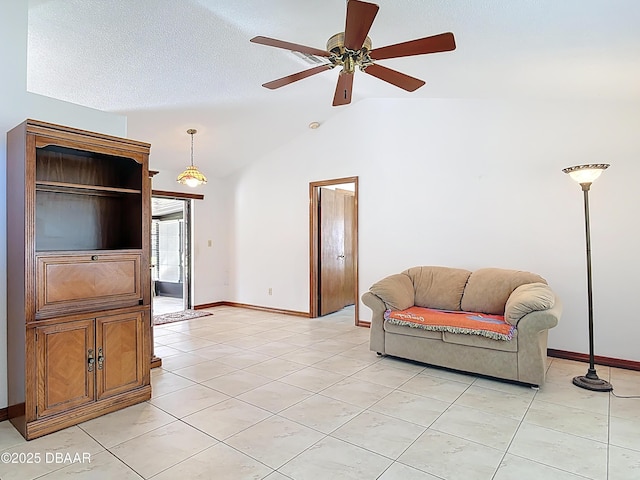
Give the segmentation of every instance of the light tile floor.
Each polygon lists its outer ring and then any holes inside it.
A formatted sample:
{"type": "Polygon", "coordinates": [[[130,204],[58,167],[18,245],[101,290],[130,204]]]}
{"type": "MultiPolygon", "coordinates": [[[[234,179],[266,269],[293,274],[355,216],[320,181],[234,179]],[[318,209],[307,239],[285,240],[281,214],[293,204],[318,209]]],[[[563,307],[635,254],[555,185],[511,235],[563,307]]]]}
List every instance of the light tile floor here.
{"type": "MultiPolygon", "coordinates": [[[[153,398],[149,401],[26,443],[7,421],[0,423],[0,459],[33,460],[40,454],[41,462],[21,465],[0,462],[1,480],[78,478],[97,479],[205,479],[332,480],[336,479],[427,480],[530,480],[640,480],[640,399],[628,399],[582,390],[570,384],[572,376],[585,374],[586,364],[550,358],[546,384],[540,390],[435,368],[388,357],[380,358],[368,350],[369,329],[354,327],[352,309],[315,320],[220,306],[212,316],[155,327],[156,353],[163,358],[163,367],[152,372],[153,398]],[[91,456],[91,463],[56,463],[61,454],[86,453],[91,456]]],[[[612,382],[618,395],[640,395],[640,373],[599,366],[598,374],[612,382]]]]}
{"type": "Polygon", "coordinates": [[[153,308],[153,315],[161,315],[167,313],[171,313],[180,311],[184,310],[183,298],[177,298],[165,296],[152,296],[153,308]]]}

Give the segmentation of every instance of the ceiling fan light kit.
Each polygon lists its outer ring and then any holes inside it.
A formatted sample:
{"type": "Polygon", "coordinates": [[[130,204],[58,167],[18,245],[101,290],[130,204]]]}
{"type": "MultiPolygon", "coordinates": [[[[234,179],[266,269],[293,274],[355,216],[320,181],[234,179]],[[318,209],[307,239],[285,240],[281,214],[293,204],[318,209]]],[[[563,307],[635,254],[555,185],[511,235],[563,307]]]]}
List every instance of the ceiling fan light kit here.
{"type": "Polygon", "coordinates": [[[342,67],[337,83],[333,102],[334,106],[349,104],[351,100],[354,73],[357,67],[364,72],[407,91],[412,92],[424,85],[424,81],[375,63],[378,60],[449,51],[456,49],[454,35],[449,32],[374,49],[368,34],[379,8],[376,4],[355,0],[348,0],[347,6],[345,30],[330,37],[324,50],[262,36],[252,37],[251,42],[315,56],[327,58],[329,63],[324,64],[263,84],[266,88],[275,89],[339,66],[342,67]]]}
{"type": "Polygon", "coordinates": [[[207,183],[207,178],[199,170],[193,163],[193,135],[198,131],[195,129],[188,129],[187,132],[191,137],[191,162],[189,166],[177,177],[177,182],[181,184],[186,185],[193,188],[207,183]]]}

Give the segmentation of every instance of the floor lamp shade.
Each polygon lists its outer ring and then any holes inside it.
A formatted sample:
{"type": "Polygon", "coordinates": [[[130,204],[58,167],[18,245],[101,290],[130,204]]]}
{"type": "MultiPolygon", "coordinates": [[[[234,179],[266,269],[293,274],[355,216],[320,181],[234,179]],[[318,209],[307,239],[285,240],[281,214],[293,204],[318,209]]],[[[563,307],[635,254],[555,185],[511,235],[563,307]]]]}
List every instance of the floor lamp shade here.
{"type": "Polygon", "coordinates": [[[586,244],[587,278],[588,315],[589,329],[589,367],[585,376],[573,377],[573,384],[579,387],[594,391],[602,391],[607,392],[613,390],[612,385],[608,382],[599,378],[596,372],[594,360],[594,340],[592,286],[591,253],[590,227],[589,212],[589,192],[591,185],[609,166],[608,164],[592,164],[590,165],[581,165],[565,168],[563,172],[569,174],[573,180],[579,183],[583,191],[584,203],[585,232],[586,244]]]}

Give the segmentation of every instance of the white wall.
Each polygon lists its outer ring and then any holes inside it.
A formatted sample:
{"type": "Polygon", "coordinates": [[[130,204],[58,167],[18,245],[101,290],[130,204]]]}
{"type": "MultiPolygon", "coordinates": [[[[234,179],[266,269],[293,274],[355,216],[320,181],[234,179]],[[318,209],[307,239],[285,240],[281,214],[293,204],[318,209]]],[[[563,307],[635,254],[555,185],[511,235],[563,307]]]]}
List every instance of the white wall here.
{"type": "MultiPolygon", "coordinates": [[[[605,162],[613,165],[591,188],[591,210],[596,346],[596,354],[639,361],[640,322],[636,321],[633,306],[630,302],[639,286],[636,273],[640,268],[640,255],[636,246],[640,225],[636,211],[640,196],[631,179],[640,174],[639,104],[604,102],[507,102],[484,100],[368,100],[354,104],[335,117],[250,166],[235,176],[231,280],[228,300],[308,312],[308,182],[355,175],[359,176],[360,293],[384,276],[415,265],[442,265],[473,269],[490,266],[534,271],[545,277],[566,306],[560,324],[550,332],[549,348],[588,353],[585,250],[582,191],[561,169],[576,164],[605,162]]],[[[370,319],[370,311],[362,304],[361,319],[370,319]]]]}
{"type": "Polygon", "coordinates": [[[3,2],[0,18],[0,63],[3,67],[0,82],[0,187],[0,262],[0,408],[7,407],[6,299],[6,184],[6,132],[28,118],[36,119],[119,136],[126,136],[126,117],[98,111],[26,92],[27,26],[28,2],[24,0],[3,2]]]}
{"type": "MultiPolygon", "coordinates": [[[[127,116],[97,110],[29,92],[26,92],[24,99],[24,114],[22,120],[29,118],[105,134],[121,137],[127,137],[127,116]]],[[[137,138],[135,140],[145,141],[137,138]]]]}
{"type": "MultiPolygon", "coordinates": [[[[26,2],[4,2],[0,19],[0,61],[3,66],[3,73],[0,77],[0,132],[5,132],[20,121],[22,110],[21,102],[24,96],[26,81],[26,33],[27,17],[26,2]]],[[[4,272],[0,276],[0,408],[7,406],[7,368],[6,315],[6,205],[6,138],[5,134],[0,134],[0,191],[4,192],[0,196],[0,272],[4,272]]]]}
{"type": "Polygon", "coordinates": [[[193,274],[192,280],[193,296],[193,305],[207,304],[228,299],[229,249],[229,235],[228,226],[230,222],[232,200],[232,193],[228,181],[221,180],[209,175],[207,184],[193,189],[181,185],[176,182],[176,177],[180,172],[154,168],[154,149],[152,144],[150,159],[150,170],[158,170],[158,174],[153,177],[153,189],[157,190],[200,194],[204,195],[204,200],[192,200],[193,230],[192,234],[193,274]]]}

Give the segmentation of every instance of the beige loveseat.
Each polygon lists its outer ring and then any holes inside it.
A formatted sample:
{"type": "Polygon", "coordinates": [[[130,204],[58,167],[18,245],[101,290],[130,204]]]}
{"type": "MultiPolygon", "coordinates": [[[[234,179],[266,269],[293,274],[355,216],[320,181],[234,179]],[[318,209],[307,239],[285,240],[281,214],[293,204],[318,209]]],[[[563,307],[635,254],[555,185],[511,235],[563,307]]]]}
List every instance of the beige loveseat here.
{"type": "Polygon", "coordinates": [[[556,326],[561,314],[561,303],[541,276],[528,272],[493,268],[480,269],[473,272],[462,269],[432,266],[413,267],[399,274],[391,275],[376,283],[362,297],[363,302],[373,310],[370,335],[370,347],[372,351],[443,367],[536,385],[543,385],[545,378],[548,329],[556,326]],[[504,320],[515,327],[510,340],[498,340],[474,334],[435,330],[422,327],[395,324],[385,318],[385,312],[402,311],[414,305],[438,310],[475,312],[504,316],[504,320]]]}

